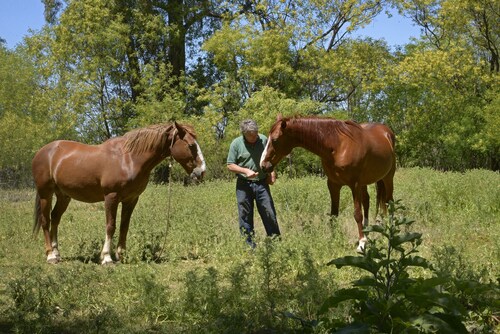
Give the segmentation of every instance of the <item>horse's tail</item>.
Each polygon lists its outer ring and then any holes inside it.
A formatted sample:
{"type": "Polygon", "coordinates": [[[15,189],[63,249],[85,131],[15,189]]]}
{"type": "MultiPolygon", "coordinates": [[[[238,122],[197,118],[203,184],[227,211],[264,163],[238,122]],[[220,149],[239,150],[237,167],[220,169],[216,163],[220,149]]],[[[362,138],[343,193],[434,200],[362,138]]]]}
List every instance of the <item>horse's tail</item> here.
{"type": "Polygon", "coordinates": [[[391,147],[392,153],[392,165],[389,173],[385,177],[387,183],[388,181],[388,187],[383,179],[376,182],[376,191],[377,195],[376,202],[376,215],[380,210],[385,217],[387,214],[387,203],[393,200],[393,178],[396,168],[396,164],[395,149],[396,139],[395,135],[391,129],[387,127],[386,137],[391,147]],[[389,187],[389,189],[386,188],[389,187]]]}
{"type": "Polygon", "coordinates": [[[380,210],[384,216],[387,214],[387,192],[386,187],[383,181],[384,180],[380,180],[376,182],[376,216],[378,215],[379,211],[380,210]]]}
{"type": "Polygon", "coordinates": [[[41,202],[39,193],[37,192],[36,194],[34,210],[34,223],[33,230],[32,232],[34,237],[36,237],[38,233],[41,226],[42,215],[41,208],[41,202]]]}

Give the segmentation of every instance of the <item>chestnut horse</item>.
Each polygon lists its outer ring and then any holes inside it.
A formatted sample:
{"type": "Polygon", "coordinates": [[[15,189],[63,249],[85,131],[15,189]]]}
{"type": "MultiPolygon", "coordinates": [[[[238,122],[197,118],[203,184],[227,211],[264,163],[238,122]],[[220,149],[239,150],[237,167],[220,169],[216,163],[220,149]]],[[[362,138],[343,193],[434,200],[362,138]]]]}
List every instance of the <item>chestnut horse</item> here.
{"type": "Polygon", "coordinates": [[[148,184],[149,176],[153,168],[167,157],[171,156],[180,163],[187,173],[197,180],[202,180],[205,170],[205,162],[192,127],[175,123],[155,125],[131,131],[122,136],[110,139],[99,145],[88,145],[72,141],[58,140],[45,145],[35,155],[32,161],[32,171],[36,189],[34,234],[42,227],[44,235],[47,262],[56,263],[60,261],[60,254],[58,248],[58,228],[61,218],[72,198],[79,201],[90,203],[104,201],[106,217],[106,236],[101,254],[102,264],[112,263],[111,252],[111,245],[116,226],[117,207],[122,202],[120,229],[116,257],[119,261],[126,249],[126,240],[130,219],[139,197],[148,184]],[[57,200],[52,210],[53,193],[57,200]]]}
{"type": "Polygon", "coordinates": [[[279,117],[272,127],[268,138],[267,145],[263,153],[260,164],[264,171],[269,171],[296,147],[302,147],[321,157],[323,169],[328,178],[327,183],[331,198],[331,215],[337,216],[339,211],[340,188],[345,185],[351,188],[354,204],[354,218],[357,223],[359,235],[358,252],[362,252],[366,242],[362,227],[368,226],[369,197],[366,185],[376,183],[377,195],[377,213],[379,208],[386,214],[386,203],[393,200],[393,177],[396,169],[394,148],[395,138],[393,133],[386,125],[375,123],[358,124],[351,121],[341,121],[330,118],[304,117],[283,118],[279,117]],[[362,206],[364,213],[364,223],[362,212],[362,206]]]}

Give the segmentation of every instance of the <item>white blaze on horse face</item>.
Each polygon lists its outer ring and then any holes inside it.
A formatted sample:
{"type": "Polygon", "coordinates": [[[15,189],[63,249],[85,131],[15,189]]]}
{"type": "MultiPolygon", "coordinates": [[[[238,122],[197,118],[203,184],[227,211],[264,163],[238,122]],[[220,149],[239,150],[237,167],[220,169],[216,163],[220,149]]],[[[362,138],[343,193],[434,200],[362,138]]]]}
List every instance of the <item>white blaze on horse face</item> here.
{"type": "Polygon", "coordinates": [[[206,165],[203,154],[199,145],[197,141],[195,141],[197,148],[197,154],[200,159],[202,163],[201,167],[202,172],[205,172],[206,168],[206,165]]]}
{"type": "Polygon", "coordinates": [[[267,154],[267,151],[270,144],[270,138],[268,138],[268,140],[266,144],[265,148],[261,156],[260,165],[262,168],[263,162],[267,154]]]}

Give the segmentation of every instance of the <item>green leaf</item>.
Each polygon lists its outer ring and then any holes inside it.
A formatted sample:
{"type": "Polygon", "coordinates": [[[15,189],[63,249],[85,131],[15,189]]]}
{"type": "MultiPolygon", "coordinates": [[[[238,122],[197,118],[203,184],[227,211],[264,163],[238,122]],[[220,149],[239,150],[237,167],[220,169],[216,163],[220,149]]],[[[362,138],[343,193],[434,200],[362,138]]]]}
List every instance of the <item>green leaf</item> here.
{"type": "Polygon", "coordinates": [[[424,314],[417,317],[413,318],[411,322],[413,326],[419,328],[425,332],[429,332],[448,333],[452,334],[459,333],[468,333],[464,325],[456,318],[452,319],[448,316],[446,316],[439,314],[424,314]]]}
{"type": "Polygon", "coordinates": [[[389,235],[386,233],[386,229],[381,225],[371,225],[365,228],[364,227],[364,232],[370,233],[371,232],[379,233],[387,237],[389,235]]]}
{"type": "Polygon", "coordinates": [[[345,266],[355,267],[366,270],[375,275],[381,266],[371,259],[365,257],[359,256],[346,256],[341,258],[330,261],[327,265],[335,265],[339,269],[345,266]]]}
{"type": "Polygon", "coordinates": [[[407,233],[394,236],[394,238],[390,240],[390,243],[392,247],[396,247],[404,243],[408,242],[412,242],[416,240],[421,238],[422,234],[420,233],[414,232],[410,232],[412,233],[407,233]]]}
{"type": "Polygon", "coordinates": [[[398,261],[395,259],[385,259],[379,262],[379,264],[380,267],[386,267],[391,266],[389,265],[398,261]]]}
{"type": "Polygon", "coordinates": [[[319,311],[319,314],[323,314],[328,311],[328,309],[338,306],[338,304],[344,301],[351,300],[364,300],[368,298],[368,293],[363,290],[355,288],[349,289],[343,289],[336,291],[334,295],[326,299],[319,311]]]}
{"type": "Polygon", "coordinates": [[[373,277],[365,276],[367,277],[363,277],[360,279],[353,281],[353,285],[359,287],[374,287],[379,289],[383,289],[385,286],[385,285],[379,282],[374,278],[373,277]]]}
{"type": "Polygon", "coordinates": [[[448,294],[442,293],[434,289],[430,289],[426,291],[422,290],[410,289],[406,294],[407,298],[413,302],[423,307],[428,309],[432,306],[436,306],[446,311],[446,312],[457,316],[466,314],[466,309],[452,296],[448,294]]]}
{"type": "Polygon", "coordinates": [[[448,282],[448,278],[442,277],[431,277],[433,278],[422,279],[418,280],[418,281],[412,288],[409,292],[413,292],[417,294],[418,294],[425,290],[426,291],[430,289],[444,284],[448,282]]]}
{"type": "Polygon", "coordinates": [[[370,333],[370,327],[366,324],[358,323],[354,323],[342,328],[334,332],[337,334],[359,334],[370,333]]]}
{"type": "Polygon", "coordinates": [[[396,226],[406,225],[410,225],[414,223],[416,221],[412,220],[407,219],[409,218],[404,217],[402,218],[398,220],[397,219],[396,226]]]}
{"type": "Polygon", "coordinates": [[[420,267],[428,269],[432,266],[431,265],[428,261],[428,260],[422,257],[418,256],[411,256],[401,260],[401,264],[407,267],[411,266],[416,267],[420,267]]]}

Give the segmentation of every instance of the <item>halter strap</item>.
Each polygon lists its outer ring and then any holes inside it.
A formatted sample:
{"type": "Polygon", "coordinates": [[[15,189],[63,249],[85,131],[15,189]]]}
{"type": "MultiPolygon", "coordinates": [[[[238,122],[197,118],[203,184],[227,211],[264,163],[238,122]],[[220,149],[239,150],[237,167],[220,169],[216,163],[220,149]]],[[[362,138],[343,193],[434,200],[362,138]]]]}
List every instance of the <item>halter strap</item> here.
{"type": "Polygon", "coordinates": [[[170,147],[170,152],[174,144],[175,136],[177,134],[178,130],[176,127],[172,135],[172,139],[170,147]]]}

